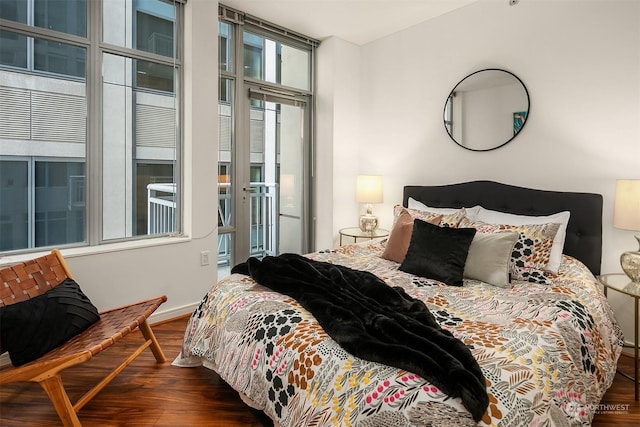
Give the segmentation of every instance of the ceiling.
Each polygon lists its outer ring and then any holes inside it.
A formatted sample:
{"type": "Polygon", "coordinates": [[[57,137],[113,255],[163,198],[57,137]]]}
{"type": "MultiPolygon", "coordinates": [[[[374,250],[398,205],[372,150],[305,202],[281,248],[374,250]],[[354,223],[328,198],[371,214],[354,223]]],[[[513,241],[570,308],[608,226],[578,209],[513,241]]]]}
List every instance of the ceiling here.
{"type": "Polygon", "coordinates": [[[322,40],[333,36],[358,45],[362,45],[441,15],[479,0],[220,0],[222,4],[318,40],[322,40]]]}

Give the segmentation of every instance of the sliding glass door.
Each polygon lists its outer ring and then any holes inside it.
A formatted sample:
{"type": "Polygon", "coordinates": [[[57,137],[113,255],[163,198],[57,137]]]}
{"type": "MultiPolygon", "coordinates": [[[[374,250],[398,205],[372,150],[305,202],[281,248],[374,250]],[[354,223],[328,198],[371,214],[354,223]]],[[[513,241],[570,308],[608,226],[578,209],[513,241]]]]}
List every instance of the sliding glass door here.
{"type": "Polygon", "coordinates": [[[310,218],[309,211],[311,166],[312,66],[316,42],[271,25],[264,27],[264,22],[220,6],[219,41],[219,67],[220,77],[218,110],[219,124],[218,195],[218,277],[224,277],[232,266],[252,256],[260,258],[286,252],[305,253],[310,250],[310,218]]]}
{"type": "Polygon", "coordinates": [[[307,251],[308,207],[308,161],[308,111],[304,97],[283,97],[248,85],[247,96],[242,102],[243,122],[239,128],[233,155],[221,156],[224,161],[219,162],[219,257],[221,272],[225,273],[225,268],[252,256],[260,258],[285,252],[303,253],[307,251]]]}

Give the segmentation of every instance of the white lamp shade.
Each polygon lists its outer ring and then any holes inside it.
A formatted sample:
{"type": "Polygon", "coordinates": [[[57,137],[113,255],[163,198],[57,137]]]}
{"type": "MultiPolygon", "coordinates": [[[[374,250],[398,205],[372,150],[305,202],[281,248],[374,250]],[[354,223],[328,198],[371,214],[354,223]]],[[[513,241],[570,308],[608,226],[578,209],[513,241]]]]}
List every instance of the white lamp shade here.
{"type": "Polygon", "coordinates": [[[627,230],[640,231],[640,179],[634,180],[616,180],[616,186],[614,212],[614,227],[627,230]]]}
{"type": "Polygon", "coordinates": [[[372,175],[358,175],[356,182],[356,201],[360,203],[366,203],[370,204],[381,203],[383,202],[383,181],[382,176],[372,175]]]}

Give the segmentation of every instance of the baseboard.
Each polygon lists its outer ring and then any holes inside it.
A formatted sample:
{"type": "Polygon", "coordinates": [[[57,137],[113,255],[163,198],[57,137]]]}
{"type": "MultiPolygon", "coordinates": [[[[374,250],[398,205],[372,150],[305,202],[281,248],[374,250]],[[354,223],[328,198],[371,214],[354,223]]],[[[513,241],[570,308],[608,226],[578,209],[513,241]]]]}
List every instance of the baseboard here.
{"type": "Polygon", "coordinates": [[[625,340],[623,350],[622,349],[622,354],[632,357],[634,357],[634,351],[635,347],[633,343],[625,340]]]}
{"type": "Polygon", "coordinates": [[[186,315],[190,315],[196,309],[200,303],[200,301],[196,302],[179,307],[172,308],[167,310],[157,310],[149,317],[148,321],[150,325],[161,323],[175,319],[186,315]]]}

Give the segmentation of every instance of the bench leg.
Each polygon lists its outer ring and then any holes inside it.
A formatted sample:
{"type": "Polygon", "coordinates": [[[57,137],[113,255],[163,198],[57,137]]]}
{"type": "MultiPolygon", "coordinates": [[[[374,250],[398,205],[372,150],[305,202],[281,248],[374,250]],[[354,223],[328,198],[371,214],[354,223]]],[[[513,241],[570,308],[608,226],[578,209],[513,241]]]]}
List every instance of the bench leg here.
{"type": "Polygon", "coordinates": [[[158,363],[162,363],[166,361],[166,358],[152,330],[146,319],[142,324],[139,325],[139,328],[144,338],[151,341],[150,348],[152,352],[158,363]]]}
{"type": "Polygon", "coordinates": [[[38,382],[45,391],[49,397],[56,411],[65,427],[80,427],[81,424],[64,388],[60,375],[55,375],[38,382]]]}

